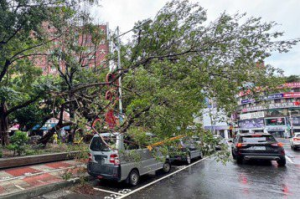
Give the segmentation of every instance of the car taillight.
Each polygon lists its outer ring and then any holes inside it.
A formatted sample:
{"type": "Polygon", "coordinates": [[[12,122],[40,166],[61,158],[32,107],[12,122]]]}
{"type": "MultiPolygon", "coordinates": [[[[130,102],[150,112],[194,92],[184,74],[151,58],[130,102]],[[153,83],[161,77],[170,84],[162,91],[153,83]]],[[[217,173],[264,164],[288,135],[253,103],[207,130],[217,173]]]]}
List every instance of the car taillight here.
{"type": "Polygon", "coordinates": [[[274,143],[270,145],[272,146],[279,147],[283,147],[283,143],[282,143],[278,142],[280,143],[274,143]]]}
{"type": "Polygon", "coordinates": [[[293,138],[293,141],[300,141],[300,139],[298,138],[293,138]]]}
{"type": "Polygon", "coordinates": [[[116,154],[111,154],[110,157],[109,162],[115,164],[115,165],[119,165],[120,162],[119,161],[118,155],[116,154]]]}
{"type": "Polygon", "coordinates": [[[244,146],[248,146],[246,145],[248,144],[238,143],[236,145],[237,148],[240,148],[244,146]]]}
{"type": "Polygon", "coordinates": [[[88,162],[92,162],[92,156],[89,152],[88,154],[88,158],[89,156],[88,161],[88,162]]]}

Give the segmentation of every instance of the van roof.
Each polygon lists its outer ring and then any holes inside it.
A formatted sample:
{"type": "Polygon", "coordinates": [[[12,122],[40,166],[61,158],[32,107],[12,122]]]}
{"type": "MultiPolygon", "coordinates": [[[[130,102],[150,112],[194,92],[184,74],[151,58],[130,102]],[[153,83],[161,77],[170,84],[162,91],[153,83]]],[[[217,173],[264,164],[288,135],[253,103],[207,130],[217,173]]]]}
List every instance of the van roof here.
{"type": "MultiPolygon", "coordinates": [[[[106,136],[110,136],[115,135],[116,136],[120,134],[119,132],[112,132],[114,133],[110,132],[106,132],[108,133],[102,133],[99,135],[100,134],[96,134],[92,137],[100,137],[100,135],[106,137],[106,136]]],[[[156,135],[150,132],[146,132],[146,135],[149,136],[153,137],[156,135]]]]}
{"type": "Polygon", "coordinates": [[[99,135],[100,134],[96,134],[92,137],[100,137],[100,135],[106,137],[106,136],[110,136],[115,135],[115,136],[121,134],[118,132],[111,133],[107,132],[109,133],[102,133],[99,135]]]}

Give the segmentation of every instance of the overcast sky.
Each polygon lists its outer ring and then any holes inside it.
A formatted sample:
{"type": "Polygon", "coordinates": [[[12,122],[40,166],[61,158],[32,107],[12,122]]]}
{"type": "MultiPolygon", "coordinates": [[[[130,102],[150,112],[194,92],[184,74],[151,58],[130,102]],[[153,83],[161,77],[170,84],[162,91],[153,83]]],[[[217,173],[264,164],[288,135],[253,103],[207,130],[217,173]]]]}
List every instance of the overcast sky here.
{"type": "MultiPolygon", "coordinates": [[[[238,12],[242,13],[246,12],[249,16],[262,17],[263,21],[275,21],[281,25],[277,29],[285,32],[284,39],[300,38],[300,0],[193,0],[199,2],[201,6],[207,10],[208,18],[209,21],[214,20],[221,12],[225,11],[232,14],[238,12]]],[[[92,11],[93,15],[99,23],[109,23],[110,29],[114,29],[119,25],[121,33],[131,29],[136,21],[148,18],[154,18],[157,12],[163,7],[167,0],[100,0],[101,7],[94,8],[92,11]]],[[[285,75],[292,75],[290,74],[300,75],[300,43],[289,52],[284,54],[275,53],[265,61],[266,64],[270,64],[285,71],[285,75]]]]}

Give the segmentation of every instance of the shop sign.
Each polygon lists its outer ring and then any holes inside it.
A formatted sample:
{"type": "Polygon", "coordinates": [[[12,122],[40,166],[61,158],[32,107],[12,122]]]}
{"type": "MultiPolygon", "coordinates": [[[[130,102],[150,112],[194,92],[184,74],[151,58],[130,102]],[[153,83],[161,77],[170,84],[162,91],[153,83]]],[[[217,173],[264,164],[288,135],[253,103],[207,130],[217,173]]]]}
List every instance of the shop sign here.
{"type": "Polygon", "coordinates": [[[278,103],[270,104],[266,106],[257,106],[245,108],[242,109],[242,113],[243,112],[258,111],[268,109],[274,109],[283,108],[296,107],[297,105],[296,103],[292,102],[288,102],[284,103],[278,103]]]}
{"type": "Polygon", "coordinates": [[[253,107],[250,107],[242,109],[242,112],[248,112],[253,111],[257,111],[267,109],[265,107],[261,106],[257,106],[253,107]]]}
{"type": "Polygon", "coordinates": [[[241,104],[243,104],[254,103],[255,101],[255,99],[243,99],[245,100],[241,100],[241,104]]]}
{"type": "Polygon", "coordinates": [[[242,120],[238,122],[239,126],[239,128],[247,129],[258,128],[263,128],[264,126],[264,120],[262,119],[249,119],[247,120],[242,120]]]}
{"type": "MultiPolygon", "coordinates": [[[[275,93],[277,94],[273,94],[265,97],[260,97],[259,100],[267,100],[280,99],[284,98],[284,94],[282,93],[275,93]]],[[[241,100],[241,104],[246,104],[253,103],[257,100],[253,99],[243,99],[245,100],[241,100]]],[[[300,92],[299,95],[300,97],[300,92]]]]}
{"type": "Polygon", "coordinates": [[[290,122],[292,126],[300,126],[300,117],[292,117],[291,119],[290,117],[290,122]]]}
{"type": "Polygon", "coordinates": [[[265,117],[265,115],[263,111],[259,112],[248,113],[244,114],[240,114],[240,119],[243,120],[249,119],[260,118],[265,117]]]}
{"type": "Polygon", "coordinates": [[[266,129],[268,131],[285,131],[286,127],[284,126],[267,126],[266,129]]]}
{"type": "Polygon", "coordinates": [[[283,98],[284,94],[282,93],[277,93],[275,94],[270,95],[265,99],[270,100],[275,99],[279,99],[283,98]]]}
{"type": "Polygon", "coordinates": [[[286,92],[288,93],[284,93],[283,96],[285,98],[299,98],[300,96],[300,92],[286,92]]]}
{"type": "Polygon", "coordinates": [[[289,102],[285,103],[277,103],[271,104],[269,105],[269,109],[278,108],[284,108],[293,107],[296,105],[292,102],[289,102]]]}
{"type": "Polygon", "coordinates": [[[300,82],[294,82],[292,83],[285,83],[284,86],[290,88],[299,88],[300,86],[300,82]]]}

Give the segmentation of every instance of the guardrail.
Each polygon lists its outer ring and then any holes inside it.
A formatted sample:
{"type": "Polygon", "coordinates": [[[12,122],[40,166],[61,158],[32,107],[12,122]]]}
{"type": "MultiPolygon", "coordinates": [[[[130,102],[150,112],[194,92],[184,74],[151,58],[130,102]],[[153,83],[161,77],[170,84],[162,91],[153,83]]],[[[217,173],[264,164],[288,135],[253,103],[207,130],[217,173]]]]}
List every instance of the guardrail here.
{"type": "Polygon", "coordinates": [[[76,155],[80,153],[79,151],[74,151],[70,152],[57,153],[38,155],[34,155],[19,157],[4,158],[0,158],[0,169],[9,168],[14,167],[31,165],[45,163],[50,162],[61,161],[65,160],[74,159],[76,155]]]}

